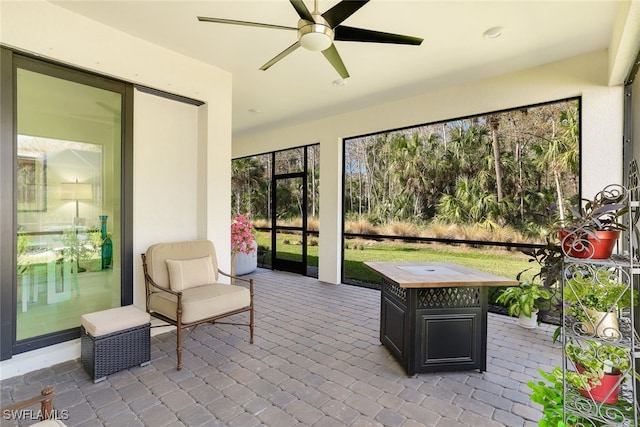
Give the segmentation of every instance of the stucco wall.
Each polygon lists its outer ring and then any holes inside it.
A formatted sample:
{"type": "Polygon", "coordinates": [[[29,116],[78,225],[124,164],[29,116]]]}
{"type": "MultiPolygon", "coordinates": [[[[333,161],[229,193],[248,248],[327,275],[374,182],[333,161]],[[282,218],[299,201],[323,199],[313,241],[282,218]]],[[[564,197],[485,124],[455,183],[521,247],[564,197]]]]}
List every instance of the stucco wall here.
{"type": "Polygon", "coordinates": [[[607,87],[608,52],[603,51],[568,60],[494,78],[443,89],[317,121],[246,135],[233,141],[233,158],[254,154],[258,140],[260,152],[319,142],[321,149],[320,171],[322,183],[320,198],[320,257],[319,280],[331,283],[340,283],[340,255],[334,248],[340,247],[341,197],[342,138],[402,127],[578,96],[582,96],[582,193],[588,195],[600,190],[607,183],[622,183],[622,154],[623,90],[621,86],[607,87]]]}

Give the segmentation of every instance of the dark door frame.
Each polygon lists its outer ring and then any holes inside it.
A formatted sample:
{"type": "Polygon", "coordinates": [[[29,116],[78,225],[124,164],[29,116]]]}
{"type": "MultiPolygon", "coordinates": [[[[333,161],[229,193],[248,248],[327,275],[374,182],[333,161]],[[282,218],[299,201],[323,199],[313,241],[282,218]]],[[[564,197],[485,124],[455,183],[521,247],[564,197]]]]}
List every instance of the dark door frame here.
{"type": "MultiPolygon", "coordinates": [[[[308,194],[307,185],[308,153],[305,147],[304,154],[303,170],[299,172],[288,173],[284,174],[276,174],[274,166],[272,169],[272,210],[271,214],[272,226],[271,238],[272,256],[272,269],[277,270],[286,271],[304,275],[307,275],[307,212],[308,194]],[[302,224],[300,227],[292,226],[285,226],[277,225],[277,185],[279,180],[293,179],[302,178],[302,204],[303,208],[302,217],[302,224]],[[277,253],[277,235],[279,231],[287,231],[300,233],[302,241],[302,257],[301,261],[278,258],[277,253]]],[[[272,163],[275,167],[275,151],[272,155],[272,163]]]]}

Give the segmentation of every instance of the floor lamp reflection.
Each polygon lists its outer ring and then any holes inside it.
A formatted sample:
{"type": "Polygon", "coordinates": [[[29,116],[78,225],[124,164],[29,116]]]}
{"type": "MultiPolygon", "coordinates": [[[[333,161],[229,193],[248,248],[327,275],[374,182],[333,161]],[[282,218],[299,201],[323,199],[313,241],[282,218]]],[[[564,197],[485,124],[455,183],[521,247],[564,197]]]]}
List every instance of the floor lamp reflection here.
{"type": "Polygon", "coordinates": [[[92,184],[88,183],[79,183],[76,177],[76,182],[71,182],[61,183],[62,196],[62,200],[71,200],[75,201],[75,216],[73,220],[73,235],[75,243],[74,247],[75,253],[77,271],[81,272],[86,270],[80,268],[79,264],[80,252],[80,243],[78,237],[78,227],[84,225],[85,219],[79,217],[79,201],[84,200],[93,200],[92,184]]]}

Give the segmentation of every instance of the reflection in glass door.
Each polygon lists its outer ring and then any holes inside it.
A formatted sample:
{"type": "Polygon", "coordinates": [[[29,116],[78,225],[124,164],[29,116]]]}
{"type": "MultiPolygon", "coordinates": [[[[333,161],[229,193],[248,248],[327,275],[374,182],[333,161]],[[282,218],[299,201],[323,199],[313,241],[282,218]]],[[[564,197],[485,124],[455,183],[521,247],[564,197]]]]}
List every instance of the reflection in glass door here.
{"type": "Polygon", "coordinates": [[[16,342],[79,327],[81,314],[119,306],[121,301],[120,227],[122,120],[122,94],[39,72],[39,67],[29,65],[35,61],[24,60],[16,69],[17,156],[16,160],[17,226],[16,342]]]}

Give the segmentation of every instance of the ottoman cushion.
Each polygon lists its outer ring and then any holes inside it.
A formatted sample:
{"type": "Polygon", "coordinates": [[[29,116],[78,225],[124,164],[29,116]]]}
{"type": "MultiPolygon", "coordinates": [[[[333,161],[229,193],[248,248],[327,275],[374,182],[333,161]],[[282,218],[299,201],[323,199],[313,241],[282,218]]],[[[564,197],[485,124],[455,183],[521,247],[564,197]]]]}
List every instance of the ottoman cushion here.
{"type": "Polygon", "coordinates": [[[150,322],[150,315],[147,313],[132,305],[119,307],[92,313],[85,314],[81,316],[81,324],[91,336],[96,337],[146,324],[150,322]]]}

